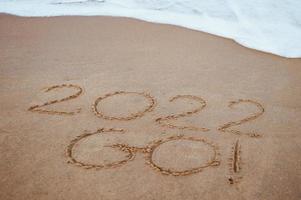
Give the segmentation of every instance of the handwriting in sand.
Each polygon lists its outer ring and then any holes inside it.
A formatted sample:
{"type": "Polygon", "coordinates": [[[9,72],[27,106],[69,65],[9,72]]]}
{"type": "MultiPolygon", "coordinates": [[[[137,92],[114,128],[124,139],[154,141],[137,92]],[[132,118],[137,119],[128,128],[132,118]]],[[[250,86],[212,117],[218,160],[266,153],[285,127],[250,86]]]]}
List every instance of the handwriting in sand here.
{"type": "MultiPolygon", "coordinates": [[[[194,137],[187,137],[183,135],[174,136],[152,142],[144,147],[138,147],[117,143],[105,147],[116,149],[126,154],[124,159],[110,163],[98,164],[86,163],[83,161],[77,160],[73,155],[76,150],[76,144],[82,140],[96,134],[124,134],[126,130],[113,128],[109,129],[101,128],[96,131],[83,133],[71,141],[67,148],[67,152],[68,162],[86,169],[104,169],[117,167],[125,164],[134,159],[136,154],[139,153],[145,154],[146,163],[153,169],[167,175],[182,176],[197,173],[208,167],[217,166],[220,164],[218,146],[204,138],[194,137]],[[153,158],[153,154],[159,146],[160,146],[171,141],[183,141],[183,140],[205,144],[213,153],[208,161],[197,167],[192,168],[179,171],[160,166],[160,164],[154,162],[153,158]]],[[[112,120],[127,121],[139,118],[154,110],[157,104],[155,97],[145,92],[134,92],[118,91],[106,94],[99,97],[92,103],[92,110],[96,116],[108,120],[112,120]],[[131,113],[126,116],[111,116],[102,112],[101,107],[102,100],[119,95],[136,95],[144,97],[148,103],[144,109],[135,113],[131,113]]],[[[171,103],[179,99],[184,99],[195,102],[199,105],[193,109],[183,112],[155,118],[154,123],[166,128],[192,131],[208,131],[211,129],[204,127],[177,125],[171,122],[183,117],[190,117],[201,112],[207,105],[206,101],[201,97],[193,95],[178,95],[173,97],[169,100],[171,103]]],[[[46,109],[45,107],[62,102],[77,99],[83,92],[83,88],[74,84],[64,84],[60,85],[57,85],[46,88],[45,92],[47,92],[64,88],[76,90],[72,95],[60,99],[48,101],[42,104],[31,106],[28,110],[32,112],[55,115],[74,115],[81,112],[81,108],[78,108],[73,111],[62,111],[46,109]]],[[[238,130],[230,129],[231,127],[238,126],[242,124],[256,119],[262,115],[265,111],[264,107],[256,101],[248,99],[237,99],[239,100],[229,102],[229,107],[232,108],[236,105],[241,104],[248,104],[256,106],[259,111],[239,120],[235,121],[231,121],[219,126],[217,129],[221,132],[252,137],[260,137],[261,134],[253,132],[249,132],[245,133],[238,130]]],[[[230,184],[237,182],[240,177],[236,175],[240,173],[241,166],[240,162],[241,146],[237,139],[232,148],[232,154],[230,158],[230,168],[229,170],[231,175],[229,179],[230,184]]]]}

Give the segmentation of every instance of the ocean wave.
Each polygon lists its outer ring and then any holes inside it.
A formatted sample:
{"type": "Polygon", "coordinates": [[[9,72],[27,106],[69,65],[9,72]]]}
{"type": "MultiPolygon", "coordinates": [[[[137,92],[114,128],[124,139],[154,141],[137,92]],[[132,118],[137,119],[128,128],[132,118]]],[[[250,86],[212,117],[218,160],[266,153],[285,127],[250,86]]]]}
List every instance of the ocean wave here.
{"type": "Polygon", "coordinates": [[[250,1],[242,0],[140,0],[0,0],[0,12],[12,14],[20,16],[50,16],[73,15],[93,16],[98,15],[129,17],[157,23],[171,24],[206,32],[220,36],[233,39],[240,44],[247,47],[289,58],[301,58],[301,1],[291,0],[254,0],[250,1]]]}

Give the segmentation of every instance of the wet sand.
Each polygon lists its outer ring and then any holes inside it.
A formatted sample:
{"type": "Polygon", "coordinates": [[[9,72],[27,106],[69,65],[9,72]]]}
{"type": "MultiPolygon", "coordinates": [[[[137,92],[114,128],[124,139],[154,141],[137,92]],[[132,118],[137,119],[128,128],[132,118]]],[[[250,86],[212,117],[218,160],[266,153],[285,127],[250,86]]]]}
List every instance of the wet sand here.
{"type": "Polygon", "coordinates": [[[0,154],[1,158],[0,171],[1,182],[0,199],[6,200],[78,199],[124,200],[153,199],[175,200],[214,199],[280,200],[301,198],[301,135],[301,59],[287,59],[243,47],[230,40],[174,26],[154,24],[126,18],[98,17],[72,17],[26,18],[4,15],[0,15],[0,154]]]}

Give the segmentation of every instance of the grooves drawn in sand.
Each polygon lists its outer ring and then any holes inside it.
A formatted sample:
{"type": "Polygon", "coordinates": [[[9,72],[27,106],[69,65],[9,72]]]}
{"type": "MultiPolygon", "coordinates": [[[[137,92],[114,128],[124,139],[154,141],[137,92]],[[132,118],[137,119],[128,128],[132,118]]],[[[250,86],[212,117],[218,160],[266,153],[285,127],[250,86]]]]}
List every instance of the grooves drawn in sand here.
{"type": "Polygon", "coordinates": [[[79,141],[95,134],[114,133],[124,133],[124,129],[116,129],[112,128],[110,129],[106,129],[102,128],[97,130],[96,132],[89,133],[85,133],[77,137],[71,141],[67,148],[66,154],[68,158],[68,162],[77,166],[87,169],[105,169],[119,167],[134,159],[136,154],[137,153],[141,153],[146,154],[146,164],[150,166],[153,169],[165,175],[184,176],[200,172],[205,168],[212,166],[216,166],[220,165],[219,154],[217,145],[214,144],[202,138],[186,137],[184,135],[174,136],[168,138],[155,141],[151,142],[150,144],[145,147],[138,147],[130,146],[127,144],[114,144],[106,146],[107,147],[116,148],[123,152],[125,152],[128,154],[124,160],[114,162],[107,164],[89,164],[76,160],[73,155],[76,145],[79,141]],[[153,161],[153,154],[156,149],[161,145],[170,141],[174,141],[175,140],[182,140],[195,141],[199,142],[204,143],[213,149],[213,155],[209,161],[203,165],[198,167],[181,171],[175,171],[161,167],[153,161]]]}
{"type": "Polygon", "coordinates": [[[82,94],[83,90],[81,87],[73,84],[63,84],[61,85],[56,85],[46,88],[45,92],[47,92],[51,91],[55,89],[68,88],[72,88],[78,90],[75,94],[68,96],[58,100],[53,100],[46,102],[41,105],[34,105],[29,108],[28,111],[42,113],[54,115],[73,115],[80,112],[82,110],[79,108],[75,111],[70,112],[62,111],[58,111],[52,110],[40,109],[43,107],[62,102],[77,98],[79,96],[82,94]]]}
{"type": "Polygon", "coordinates": [[[236,140],[236,141],[232,147],[232,154],[230,158],[229,159],[229,169],[230,175],[229,180],[228,178],[230,184],[233,184],[238,182],[241,178],[240,176],[236,176],[240,173],[241,169],[241,155],[240,157],[241,151],[241,145],[239,144],[239,140],[236,140]]]}
{"type": "Polygon", "coordinates": [[[101,97],[99,97],[97,98],[92,106],[92,109],[96,116],[100,117],[107,120],[114,120],[127,121],[135,119],[144,115],[148,112],[152,111],[154,109],[156,102],[156,100],[150,95],[146,93],[142,92],[132,92],[120,91],[116,91],[118,92],[110,93],[109,93],[101,97]],[[132,94],[139,95],[144,97],[149,101],[149,105],[143,110],[135,113],[130,114],[129,116],[121,117],[112,116],[108,116],[102,113],[97,107],[97,106],[102,100],[110,97],[116,95],[126,95],[128,94],[132,94]]]}
{"type": "Polygon", "coordinates": [[[171,128],[184,130],[201,131],[209,131],[210,129],[205,128],[201,127],[187,126],[180,126],[167,122],[170,120],[175,120],[180,118],[185,117],[198,113],[203,109],[206,107],[206,101],[199,97],[191,95],[178,95],[172,98],[168,101],[172,102],[179,99],[184,98],[196,101],[200,103],[200,105],[199,107],[194,109],[194,110],[184,112],[179,114],[175,114],[164,117],[160,117],[154,120],[156,122],[162,126],[165,127],[171,128]]]}
{"type": "Polygon", "coordinates": [[[229,122],[219,127],[218,130],[224,132],[233,133],[239,135],[247,135],[251,137],[261,137],[261,135],[257,133],[252,132],[248,133],[244,133],[238,130],[228,129],[233,126],[237,126],[250,121],[254,120],[260,116],[265,112],[264,107],[259,103],[255,101],[246,99],[248,100],[239,99],[238,101],[231,101],[229,105],[230,108],[233,108],[233,106],[242,103],[248,103],[256,106],[259,110],[259,112],[257,112],[243,119],[236,121],[229,122]]]}
{"type": "Polygon", "coordinates": [[[120,149],[124,152],[128,153],[125,159],[107,164],[90,164],[79,161],[74,158],[73,154],[77,143],[83,139],[96,134],[110,134],[115,133],[123,134],[125,131],[122,129],[117,129],[113,128],[107,129],[101,128],[94,132],[90,133],[85,133],[81,135],[80,135],[71,141],[67,148],[66,153],[66,154],[68,158],[68,162],[77,166],[82,167],[86,169],[93,169],[114,168],[120,166],[121,166],[134,159],[135,155],[135,152],[129,149],[126,148],[120,149]]]}
{"type": "Polygon", "coordinates": [[[220,164],[219,156],[220,156],[217,145],[207,141],[207,140],[202,138],[186,137],[184,135],[180,135],[178,136],[174,136],[164,139],[159,140],[152,142],[152,144],[147,147],[147,151],[146,158],[147,162],[146,163],[152,167],[155,170],[165,175],[182,176],[193,174],[200,172],[205,168],[212,166],[219,166],[220,164]],[[166,168],[161,167],[153,161],[153,155],[155,151],[159,146],[163,144],[175,140],[182,140],[195,141],[203,143],[209,146],[213,149],[214,154],[209,161],[203,165],[198,167],[193,168],[181,171],[176,171],[166,168]]]}

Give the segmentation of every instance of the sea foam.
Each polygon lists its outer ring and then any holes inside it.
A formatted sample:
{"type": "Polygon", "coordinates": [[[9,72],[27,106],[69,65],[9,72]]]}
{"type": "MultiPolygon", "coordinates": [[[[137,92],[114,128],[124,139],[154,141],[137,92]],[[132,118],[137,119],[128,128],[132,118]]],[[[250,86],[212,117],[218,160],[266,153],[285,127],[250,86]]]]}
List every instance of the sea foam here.
{"type": "Polygon", "coordinates": [[[301,58],[301,0],[0,0],[0,12],[12,14],[20,16],[50,16],[73,15],[93,16],[98,15],[130,17],[157,23],[171,24],[206,32],[220,36],[233,39],[240,44],[247,47],[289,58],[301,58]]]}

